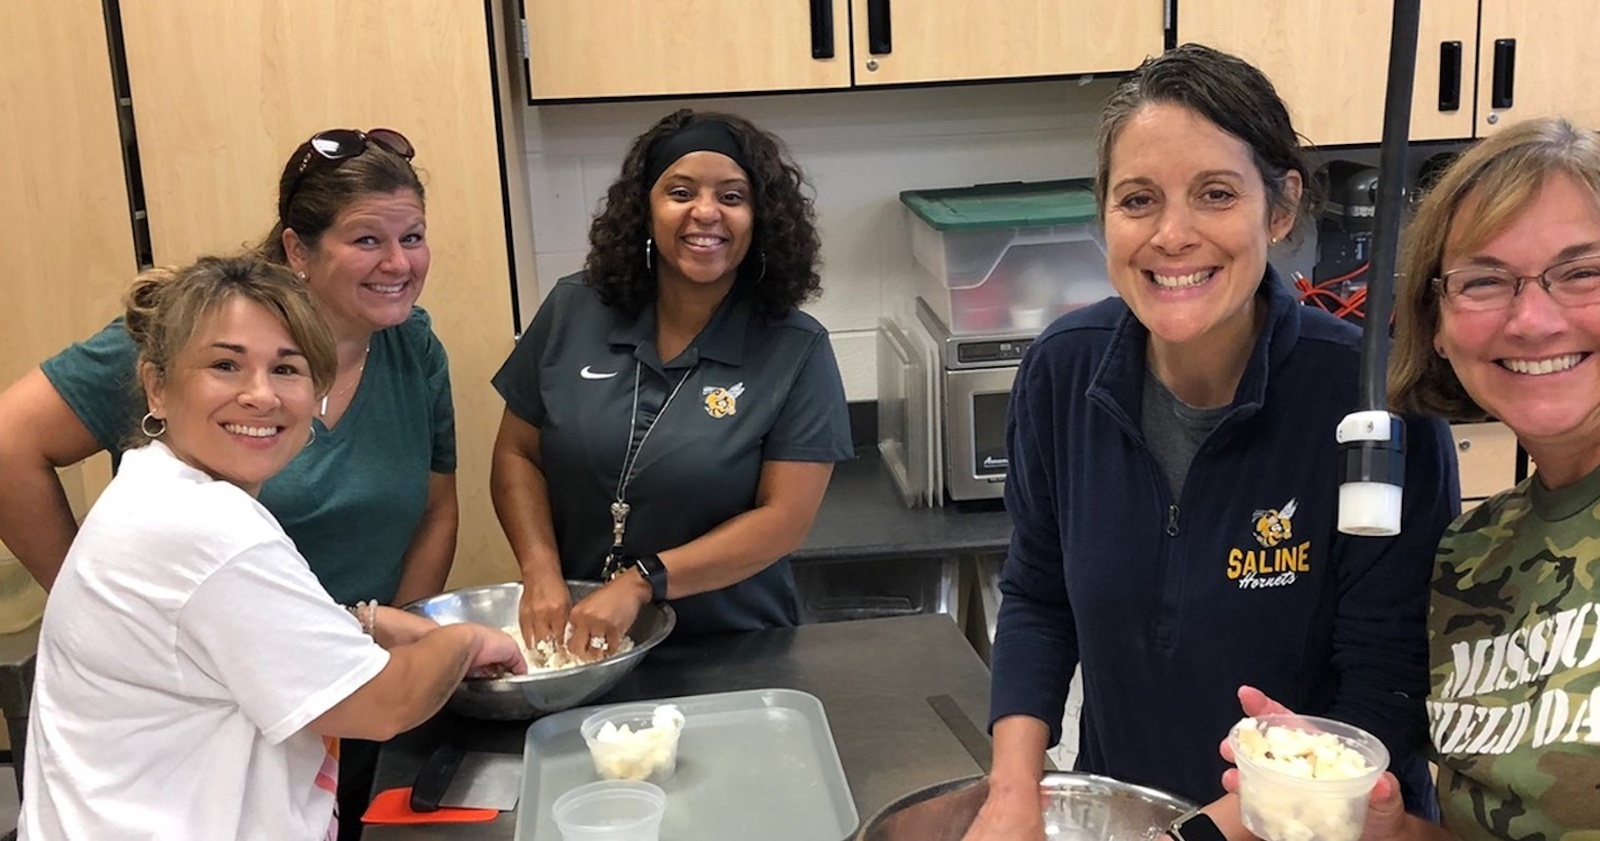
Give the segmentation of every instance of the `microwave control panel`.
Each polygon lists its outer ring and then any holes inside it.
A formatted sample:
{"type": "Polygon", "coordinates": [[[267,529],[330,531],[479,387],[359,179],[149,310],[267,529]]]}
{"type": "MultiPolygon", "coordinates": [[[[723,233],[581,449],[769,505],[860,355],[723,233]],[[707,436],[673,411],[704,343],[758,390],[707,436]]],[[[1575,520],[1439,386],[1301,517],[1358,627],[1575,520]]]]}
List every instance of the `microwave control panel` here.
{"type": "Polygon", "coordinates": [[[979,340],[959,340],[956,345],[956,363],[960,366],[997,366],[1018,363],[1034,340],[1030,338],[979,340]]]}
{"type": "Polygon", "coordinates": [[[944,367],[948,370],[983,368],[1015,367],[1038,336],[1038,331],[994,333],[979,335],[953,335],[921,297],[916,300],[916,316],[942,351],[944,367]]]}

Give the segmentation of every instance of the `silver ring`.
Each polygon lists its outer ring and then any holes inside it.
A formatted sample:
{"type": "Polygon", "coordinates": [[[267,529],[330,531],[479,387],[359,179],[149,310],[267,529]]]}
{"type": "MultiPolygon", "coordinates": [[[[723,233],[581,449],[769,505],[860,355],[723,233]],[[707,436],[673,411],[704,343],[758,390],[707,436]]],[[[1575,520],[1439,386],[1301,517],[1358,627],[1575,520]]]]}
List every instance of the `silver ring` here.
{"type": "Polygon", "coordinates": [[[604,636],[596,635],[590,638],[588,647],[599,650],[605,650],[608,646],[604,636]]]}

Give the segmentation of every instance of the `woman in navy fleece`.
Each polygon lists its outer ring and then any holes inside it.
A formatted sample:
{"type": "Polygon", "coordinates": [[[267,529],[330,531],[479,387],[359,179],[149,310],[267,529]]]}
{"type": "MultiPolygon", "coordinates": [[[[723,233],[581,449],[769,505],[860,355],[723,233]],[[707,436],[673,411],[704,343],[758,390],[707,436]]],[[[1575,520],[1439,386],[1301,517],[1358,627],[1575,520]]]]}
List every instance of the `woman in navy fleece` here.
{"type": "MultiPolygon", "coordinates": [[[[988,800],[967,839],[1043,839],[1037,790],[1045,748],[1059,740],[1064,699],[1075,667],[1081,665],[1084,694],[1077,769],[1163,789],[1203,804],[1222,831],[1242,832],[1231,799],[1223,798],[1218,743],[1240,715],[1236,689],[1248,683],[1302,711],[1352,722],[1382,738],[1402,777],[1425,789],[1427,768],[1413,756],[1425,739],[1424,699],[1428,686],[1424,617],[1433,546],[1459,506],[1455,469],[1444,424],[1409,418],[1402,534],[1390,540],[1336,532],[1337,452],[1332,430],[1358,403],[1359,331],[1321,311],[1301,306],[1267,261],[1269,247],[1292,233],[1305,205],[1311,175],[1284,105],[1262,73],[1234,56],[1187,44],[1146,62],[1112,94],[1101,115],[1096,184],[1111,279],[1120,296],[1063,316],[1040,336],[1019,369],[1010,404],[1006,504],[1016,527],[1001,583],[1003,599],[992,657],[991,723],[995,753],[988,800]]],[[[1190,838],[1217,831],[1185,824],[1190,838]]]]}

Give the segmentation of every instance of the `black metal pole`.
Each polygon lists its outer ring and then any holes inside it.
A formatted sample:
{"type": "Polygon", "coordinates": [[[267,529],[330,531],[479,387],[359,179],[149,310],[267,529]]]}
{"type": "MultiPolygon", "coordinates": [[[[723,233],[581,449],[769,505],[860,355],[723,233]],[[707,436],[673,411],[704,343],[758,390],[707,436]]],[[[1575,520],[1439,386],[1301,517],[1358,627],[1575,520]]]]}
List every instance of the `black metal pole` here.
{"type": "Polygon", "coordinates": [[[1405,168],[1421,0],[1394,0],[1378,189],[1362,341],[1359,406],[1339,423],[1334,434],[1340,446],[1339,531],[1352,534],[1391,537],[1401,529],[1405,458],[1404,420],[1387,410],[1386,369],[1400,223],[1404,201],[1405,168]]]}
{"type": "Polygon", "coordinates": [[[1386,371],[1400,225],[1404,204],[1405,173],[1421,0],[1394,0],[1375,221],[1362,344],[1361,409],[1378,410],[1387,408],[1386,371]]]}

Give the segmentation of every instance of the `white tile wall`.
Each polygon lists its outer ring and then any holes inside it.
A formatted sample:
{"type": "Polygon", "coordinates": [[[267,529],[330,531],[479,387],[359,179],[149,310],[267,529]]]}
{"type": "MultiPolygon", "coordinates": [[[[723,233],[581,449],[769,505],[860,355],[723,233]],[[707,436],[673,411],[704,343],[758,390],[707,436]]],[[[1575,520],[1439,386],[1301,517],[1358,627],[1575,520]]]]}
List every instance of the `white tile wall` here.
{"type": "Polygon", "coordinates": [[[661,116],[679,107],[737,112],[783,138],[812,182],[823,241],[824,295],[806,308],[831,330],[850,400],[876,398],[875,326],[879,315],[908,310],[918,266],[911,259],[899,191],[1011,180],[1029,181],[1093,175],[1094,120],[1111,83],[1061,81],[879,91],[858,91],[682,101],[530,107],[524,110],[538,287],[520,289],[524,320],[530,319],[543,294],[558,278],[581,268],[587,246],[587,225],[617,172],[628,143],[661,116]]]}

